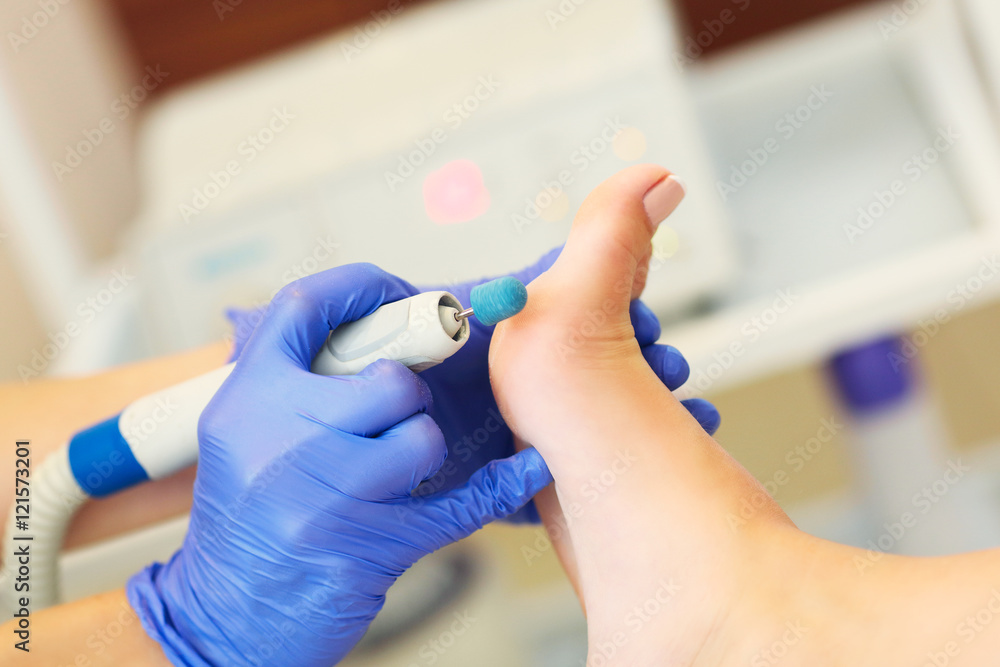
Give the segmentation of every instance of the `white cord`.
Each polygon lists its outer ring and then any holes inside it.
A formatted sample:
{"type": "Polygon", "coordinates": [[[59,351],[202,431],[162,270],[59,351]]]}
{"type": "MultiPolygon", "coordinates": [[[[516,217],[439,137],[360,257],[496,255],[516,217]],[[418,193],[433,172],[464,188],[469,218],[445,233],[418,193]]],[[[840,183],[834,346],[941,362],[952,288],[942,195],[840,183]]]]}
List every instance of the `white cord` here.
{"type": "Polygon", "coordinates": [[[11,509],[4,532],[3,565],[0,575],[0,603],[7,619],[19,608],[18,600],[23,597],[29,599],[29,609],[34,612],[57,603],[60,599],[58,570],[60,550],[70,521],[87,496],[77,483],[70,469],[67,444],[47,458],[30,479],[30,507],[27,530],[18,530],[17,525],[16,503],[11,509]],[[27,575],[19,570],[20,564],[14,552],[26,546],[30,557],[27,575]],[[15,585],[27,582],[28,591],[15,591],[15,585]],[[31,536],[31,540],[13,539],[31,536]]]}
{"type": "MultiPolygon", "coordinates": [[[[460,302],[447,292],[429,292],[386,305],[362,320],[337,328],[314,360],[313,372],[328,375],[355,374],[375,359],[394,359],[417,371],[436,365],[459,350],[469,338],[469,326],[465,318],[459,324],[452,313],[464,310],[460,302]]],[[[16,506],[12,508],[5,530],[3,546],[3,566],[0,572],[0,610],[12,613],[22,606],[16,604],[23,596],[30,600],[29,610],[38,611],[59,602],[59,554],[70,521],[87,496],[72,473],[68,443],[47,459],[30,478],[30,509],[27,530],[19,530],[16,506]],[[26,544],[30,555],[28,591],[15,591],[21,567],[15,552],[26,544]]],[[[112,426],[134,458],[133,464],[143,472],[143,479],[160,479],[198,461],[197,425],[201,413],[236,365],[232,363],[135,401],[115,420],[112,426]]],[[[110,490],[118,490],[139,480],[127,476],[110,490]]],[[[85,450],[93,444],[88,441],[81,448],[85,450]]],[[[108,421],[91,428],[109,426],[108,421]]]]}

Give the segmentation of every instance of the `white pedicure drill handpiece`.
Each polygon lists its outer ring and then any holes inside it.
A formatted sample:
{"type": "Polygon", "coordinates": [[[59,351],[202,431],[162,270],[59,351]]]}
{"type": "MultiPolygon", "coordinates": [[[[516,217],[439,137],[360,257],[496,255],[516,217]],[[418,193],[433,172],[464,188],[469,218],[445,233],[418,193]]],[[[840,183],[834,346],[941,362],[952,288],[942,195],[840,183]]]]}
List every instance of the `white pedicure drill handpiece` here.
{"type": "MultiPolygon", "coordinates": [[[[59,601],[57,564],[65,530],[78,507],[89,497],[104,497],[150,479],[161,479],[195,463],[198,455],[198,420],[205,407],[234,368],[234,363],[134,401],[120,414],[76,434],[69,443],[51,455],[32,477],[32,609],[39,610],[59,601]]],[[[465,309],[453,295],[442,291],[424,293],[384,305],[365,318],[336,327],[312,363],[313,372],[325,375],[353,375],[378,358],[397,360],[417,372],[436,365],[457,352],[469,340],[469,316],[474,313],[483,324],[492,325],[521,311],[527,300],[526,288],[517,279],[508,276],[473,288],[470,293],[471,308],[465,309]]],[[[0,578],[0,613],[13,609],[12,584],[17,559],[5,559],[0,578]]],[[[5,530],[4,545],[14,545],[16,518],[13,508],[5,530]]]]}

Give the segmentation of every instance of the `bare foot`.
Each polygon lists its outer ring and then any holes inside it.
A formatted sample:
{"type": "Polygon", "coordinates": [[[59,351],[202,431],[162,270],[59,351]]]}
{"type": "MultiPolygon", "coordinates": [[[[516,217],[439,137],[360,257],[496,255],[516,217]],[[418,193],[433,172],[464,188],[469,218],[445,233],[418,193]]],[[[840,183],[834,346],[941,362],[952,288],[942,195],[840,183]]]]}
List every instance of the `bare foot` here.
{"type": "Polygon", "coordinates": [[[865,552],[822,541],[799,532],[761,486],[708,435],[655,376],[641,355],[629,322],[628,305],[644,286],[654,228],[680,203],[684,189],[665,169],[649,165],[630,168],[609,179],[591,194],[578,213],[565,249],[553,267],[529,285],[528,307],[496,328],[490,350],[491,383],[503,416],[519,438],[539,448],[556,480],[554,492],[537,499],[550,533],[558,533],[557,547],[588,616],[589,665],[842,665],[888,665],[905,656],[917,664],[954,630],[949,615],[920,622],[922,641],[905,641],[914,624],[906,622],[907,592],[960,618],[961,605],[974,599],[975,579],[958,582],[956,561],[922,561],[885,556],[866,573],[857,566],[865,552]],[[931,572],[951,573],[950,586],[925,584],[931,572]],[[960,602],[948,596],[957,588],[966,592],[960,602]]]}
{"type": "MultiPolygon", "coordinates": [[[[643,289],[654,227],[681,202],[684,187],[663,168],[641,165],[618,174],[594,191],[580,210],[563,253],[551,269],[530,284],[527,309],[496,328],[491,349],[491,379],[501,410],[516,434],[540,449],[556,479],[556,493],[568,530],[569,549],[575,554],[576,585],[589,618],[591,654],[606,654],[638,621],[644,626],[639,637],[657,639],[654,656],[648,642],[634,638],[616,651],[623,664],[692,664],[700,653],[719,649],[708,645],[738,587],[738,563],[731,562],[750,530],[735,531],[724,521],[728,513],[738,514],[740,498],[762,492],[756,482],[717,445],[658,382],[641,355],[629,322],[628,305],[643,289]],[[658,614],[633,615],[652,599],[658,614]]],[[[758,512],[753,523],[790,524],[774,504],[758,512]]],[[[551,519],[550,503],[542,503],[551,519]]]]}

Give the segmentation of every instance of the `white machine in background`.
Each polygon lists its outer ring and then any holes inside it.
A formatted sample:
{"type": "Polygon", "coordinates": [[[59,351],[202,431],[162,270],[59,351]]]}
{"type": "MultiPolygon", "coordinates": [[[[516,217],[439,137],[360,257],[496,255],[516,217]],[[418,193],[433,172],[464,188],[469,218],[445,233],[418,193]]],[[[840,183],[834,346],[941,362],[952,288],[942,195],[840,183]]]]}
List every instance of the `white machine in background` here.
{"type": "Polygon", "coordinates": [[[296,276],[338,264],[368,260],[419,285],[448,284],[522,268],[564,241],[575,211],[593,186],[631,163],[658,162],[678,172],[693,186],[682,208],[658,234],[656,260],[645,299],[660,311],[674,310],[719,289],[734,272],[734,253],[710,179],[701,134],[683,78],[671,58],[674,43],[665,5],[657,0],[587,3],[565,16],[532,0],[439,3],[405,9],[390,19],[349,30],[289,54],[175,94],[150,113],[142,135],[145,201],[131,246],[141,259],[145,309],[155,351],[178,349],[216,339],[227,331],[221,313],[226,305],[259,303],[296,276]],[[435,211],[438,198],[465,211],[435,211]]]}
{"type": "Polygon", "coordinates": [[[979,66],[986,79],[984,83],[992,98],[995,113],[1000,113],[1000,42],[996,39],[1000,31],[1000,4],[991,0],[957,0],[965,28],[970,40],[970,46],[977,58],[979,66]]]}
{"type": "MultiPolygon", "coordinates": [[[[691,69],[691,80],[709,149],[716,183],[728,183],[754,152],[772,138],[779,147],[746,183],[727,195],[726,210],[742,256],[740,281],[721,295],[713,311],[666,330],[664,335],[684,351],[695,369],[711,370],[718,354],[737,341],[746,345],[736,364],[706,385],[713,391],[736,386],[782,369],[823,360],[841,348],[913,326],[942,308],[958,314],[947,295],[979,270],[984,259],[1000,249],[1000,203],[995,185],[1000,177],[1000,137],[958,10],[952,0],[938,0],[926,4],[895,32],[885,36],[879,23],[892,15],[892,4],[870,4],[729,53],[691,69]],[[906,190],[885,206],[878,199],[899,180],[906,190]],[[794,301],[772,321],[771,310],[786,291],[794,301]],[[860,216],[859,208],[872,211],[871,221],[860,216]]],[[[1000,281],[987,281],[967,308],[987,303],[1000,288],[1000,281]]]]}
{"type": "MultiPolygon", "coordinates": [[[[595,185],[629,164],[656,161],[683,175],[691,187],[684,205],[659,232],[646,300],[662,312],[680,309],[722,288],[735,271],[735,257],[719,203],[712,192],[704,145],[690,97],[670,55],[675,51],[671,18],[659,0],[586,3],[552,24],[546,7],[529,0],[454,1],[407,8],[360,39],[354,28],[274,59],[186,88],[150,109],[140,133],[143,205],[123,256],[138,274],[131,316],[114,319],[115,332],[102,331],[103,340],[128,340],[128,345],[75,346],[63,363],[79,370],[213,341],[229,332],[221,314],[227,305],[258,305],[295,277],[348,262],[370,261],[419,285],[447,285],[522,268],[564,241],[576,208],[595,185]]],[[[180,543],[184,522],[172,523],[79,551],[63,558],[62,581],[66,600],[118,585],[133,564],[167,556],[180,543]]],[[[418,583],[443,576],[447,563],[435,557],[422,561],[420,573],[403,578],[371,633],[374,638],[389,632],[397,615],[420,615],[432,593],[418,583]]],[[[421,635],[435,635],[434,618],[427,617],[421,635]]],[[[506,651],[519,654],[522,643],[506,641],[506,651]]],[[[504,661],[528,665],[523,653],[504,661]]],[[[496,637],[511,635],[497,626],[496,637]]]]}
{"type": "MultiPolygon", "coordinates": [[[[723,293],[710,311],[665,328],[663,337],[684,351],[695,371],[684,393],[726,390],[795,366],[823,363],[834,354],[894,333],[936,326],[994,300],[1000,288],[994,259],[1000,251],[1000,141],[982,64],[975,61],[976,36],[997,35],[997,21],[971,26],[960,2],[937,0],[899,16],[900,2],[868,5],[726,54],[690,70],[715,172],[742,258],[739,283],[723,293]]],[[[923,486],[934,482],[927,472],[948,473],[949,442],[926,395],[914,390],[906,403],[851,420],[856,478],[867,493],[792,515],[806,530],[860,546],[878,541],[883,521],[894,517],[923,486]]],[[[935,517],[892,548],[925,555],[1000,544],[1000,514],[994,500],[1000,468],[981,468],[935,508],[935,517]],[[933,525],[950,528],[934,535],[933,525]]],[[[927,340],[925,332],[909,341],[913,355],[927,340]]]]}
{"type": "MultiPolygon", "coordinates": [[[[354,30],[172,95],[151,113],[141,134],[145,205],[128,248],[141,267],[142,298],[128,340],[144,326],[148,352],[183,348],[224,335],[223,306],[258,303],[296,276],[349,261],[371,261],[420,285],[453,283],[524,266],[564,239],[573,212],[593,185],[633,161],[661,162],[686,178],[690,197],[662,231],[646,299],[664,316],[718,294],[698,318],[675,321],[663,335],[690,357],[695,392],[733,387],[797,364],[819,362],[843,347],[910,326],[950,304],[948,296],[1000,248],[1000,206],[994,193],[1000,174],[996,117],[979,72],[999,82],[1000,58],[990,43],[1000,24],[962,18],[952,0],[928,2],[888,37],[877,26],[893,12],[890,4],[865,7],[712,60],[676,68],[670,18],[658,0],[588,1],[553,25],[545,12],[558,8],[525,0],[455,1],[405,9],[363,41],[354,30]],[[950,127],[962,136],[853,242],[844,229],[906,170],[912,154],[925,151],[950,127]],[[457,165],[482,176],[463,183],[476,191],[455,194],[484,210],[468,222],[440,224],[441,212],[425,209],[428,177],[457,165]],[[773,137],[781,148],[722,203],[717,187],[773,137]],[[791,134],[776,125],[789,113],[795,114],[824,84],[831,92],[791,134]],[[530,216],[548,186],[566,169],[572,176],[563,199],[530,216]],[[399,172],[402,159],[414,170],[390,189],[385,172],[399,172]],[[741,279],[735,289],[722,290],[738,267],[741,279]],[[980,50],[979,70],[970,53],[969,35],[980,50]],[[792,305],[775,301],[790,292],[792,305]],[[593,142],[592,159],[581,150],[593,142]]],[[[121,577],[104,563],[100,546],[68,558],[71,598],[121,577]]],[[[163,552],[175,545],[184,527],[177,524],[166,540],[119,541],[163,552]]],[[[993,299],[1000,280],[986,282],[972,302],[948,312],[953,315],[993,299]]],[[[963,8],[993,17],[990,0],[964,0],[963,8]]],[[[874,475],[895,473],[871,456],[874,475]]],[[[85,361],[98,365],[122,359],[94,356],[85,361]]],[[[856,523],[838,537],[857,541],[856,523]]],[[[830,536],[828,512],[821,531],[830,536]]]]}

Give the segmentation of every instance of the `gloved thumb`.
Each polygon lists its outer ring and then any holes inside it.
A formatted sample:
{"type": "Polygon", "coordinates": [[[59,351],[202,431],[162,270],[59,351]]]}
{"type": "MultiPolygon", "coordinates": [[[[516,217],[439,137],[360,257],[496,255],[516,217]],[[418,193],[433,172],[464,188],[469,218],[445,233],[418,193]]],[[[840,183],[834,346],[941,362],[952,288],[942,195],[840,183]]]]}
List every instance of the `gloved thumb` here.
{"type": "Polygon", "coordinates": [[[256,308],[246,309],[238,307],[230,307],[223,311],[232,328],[232,349],[228,362],[234,361],[238,358],[254,330],[263,318],[264,308],[256,308]]]}
{"type": "Polygon", "coordinates": [[[331,330],[344,323],[359,319],[370,314],[383,304],[412,296],[416,293],[414,288],[403,280],[369,264],[353,264],[341,266],[304,277],[284,286],[269,303],[261,321],[256,327],[240,356],[245,359],[258,357],[269,358],[275,355],[289,359],[302,369],[308,370],[331,330]]]}
{"type": "Polygon", "coordinates": [[[510,457],[492,461],[470,477],[468,482],[459,487],[428,499],[424,514],[434,524],[431,528],[441,541],[435,548],[439,548],[468,536],[492,521],[505,518],[515,513],[527,504],[539,492],[554,480],[541,455],[533,448],[528,448],[510,457]]]}

